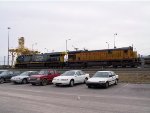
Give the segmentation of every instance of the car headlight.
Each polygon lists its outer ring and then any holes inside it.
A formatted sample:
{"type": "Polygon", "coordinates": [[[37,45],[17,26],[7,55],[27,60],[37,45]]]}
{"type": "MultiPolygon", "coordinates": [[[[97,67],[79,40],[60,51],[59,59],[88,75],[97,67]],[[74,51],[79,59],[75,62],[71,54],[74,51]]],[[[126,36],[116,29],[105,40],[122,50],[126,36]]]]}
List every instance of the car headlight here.
{"type": "Polygon", "coordinates": [[[99,83],[105,83],[107,81],[99,81],[99,83]]]}
{"type": "Polygon", "coordinates": [[[14,78],[14,80],[20,80],[22,78],[14,78]]]}
{"type": "Polygon", "coordinates": [[[37,80],[40,80],[40,78],[37,78],[37,80]]]}

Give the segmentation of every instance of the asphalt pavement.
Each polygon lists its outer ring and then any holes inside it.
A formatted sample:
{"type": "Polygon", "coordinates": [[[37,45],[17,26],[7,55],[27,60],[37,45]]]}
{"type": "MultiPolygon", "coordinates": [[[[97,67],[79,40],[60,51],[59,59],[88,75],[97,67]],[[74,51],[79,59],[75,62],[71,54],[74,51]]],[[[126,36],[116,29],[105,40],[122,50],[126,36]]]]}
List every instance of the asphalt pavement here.
{"type": "Polygon", "coordinates": [[[5,84],[0,84],[0,113],[150,113],[150,84],[136,84],[120,83],[117,85],[112,86],[107,89],[101,88],[91,88],[89,90],[85,84],[80,84],[73,87],[69,87],[65,86],[61,87],[57,87],[51,84],[52,85],[42,86],[33,86],[29,84],[23,85],[15,85],[11,83],[3,83],[5,84]]]}

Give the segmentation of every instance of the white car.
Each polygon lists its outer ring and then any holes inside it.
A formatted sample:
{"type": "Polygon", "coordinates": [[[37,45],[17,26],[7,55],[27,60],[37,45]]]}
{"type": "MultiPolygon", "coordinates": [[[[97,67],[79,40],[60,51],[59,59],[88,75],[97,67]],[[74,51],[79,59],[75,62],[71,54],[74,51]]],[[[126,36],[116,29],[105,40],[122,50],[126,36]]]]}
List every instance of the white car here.
{"type": "Polygon", "coordinates": [[[118,74],[117,76],[113,71],[97,71],[92,78],[91,78],[86,82],[86,86],[87,84],[88,88],[91,88],[93,86],[104,86],[105,88],[110,87],[108,86],[113,84],[117,85],[119,78],[118,74]]]}
{"type": "Polygon", "coordinates": [[[11,82],[16,83],[20,83],[25,84],[29,82],[28,80],[29,76],[37,74],[37,71],[26,71],[17,76],[15,76],[11,78],[11,82]]]}
{"type": "Polygon", "coordinates": [[[70,85],[71,87],[75,85],[73,84],[80,83],[86,83],[86,82],[89,78],[89,74],[85,74],[82,70],[69,70],[71,71],[67,71],[62,74],[59,76],[54,78],[52,82],[54,84],[57,86],[62,85],[70,85]]]}

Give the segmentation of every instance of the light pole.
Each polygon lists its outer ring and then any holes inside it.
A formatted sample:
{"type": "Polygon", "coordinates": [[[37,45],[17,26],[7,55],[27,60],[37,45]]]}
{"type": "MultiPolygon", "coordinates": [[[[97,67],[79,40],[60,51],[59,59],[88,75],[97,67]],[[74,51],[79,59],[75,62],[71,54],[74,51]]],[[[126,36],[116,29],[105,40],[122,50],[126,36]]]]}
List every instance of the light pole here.
{"type": "Polygon", "coordinates": [[[49,52],[47,48],[43,48],[45,49],[47,53],[49,52]]]}
{"type": "Polygon", "coordinates": [[[5,60],[6,56],[4,56],[4,67],[5,65],[5,60]]]}
{"type": "Polygon", "coordinates": [[[115,39],[117,35],[117,33],[115,33],[114,36],[114,48],[116,48],[115,41],[115,39]]]}
{"type": "Polygon", "coordinates": [[[37,43],[33,43],[35,44],[32,44],[32,52],[33,50],[34,45],[37,45],[37,43]]]}
{"type": "Polygon", "coordinates": [[[9,30],[12,28],[8,27],[7,30],[8,28],[8,67],[9,65],[9,30]]]}
{"type": "Polygon", "coordinates": [[[66,39],[66,53],[68,51],[67,46],[67,41],[72,40],[70,39],[66,39]]]}
{"type": "Polygon", "coordinates": [[[108,45],[108,50],[109,48],[109,44],[110,43],[106,42],[108,45]]]}

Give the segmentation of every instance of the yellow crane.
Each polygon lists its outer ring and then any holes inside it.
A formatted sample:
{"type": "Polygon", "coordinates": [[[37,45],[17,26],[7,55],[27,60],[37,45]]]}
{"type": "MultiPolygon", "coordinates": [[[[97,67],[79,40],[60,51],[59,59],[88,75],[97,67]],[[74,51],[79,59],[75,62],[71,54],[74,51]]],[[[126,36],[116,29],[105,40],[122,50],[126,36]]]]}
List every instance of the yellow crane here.
{"type": "Polygon", "coordinates": [[[27,48],[24,46],[25,42],[24,37],[20,37],[18,40],[18,47],[15,49],[9,49],[10,54],[11,52],[12,59],[11,66],[13,66],[14,62],[15,55],[16,56],[23,55],[36,54],[41,53],[38,51],[31,50],[27,48]]]}

